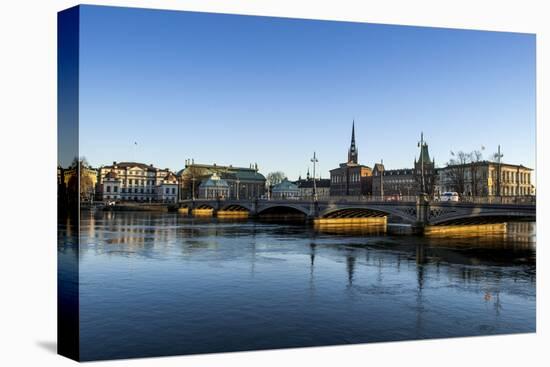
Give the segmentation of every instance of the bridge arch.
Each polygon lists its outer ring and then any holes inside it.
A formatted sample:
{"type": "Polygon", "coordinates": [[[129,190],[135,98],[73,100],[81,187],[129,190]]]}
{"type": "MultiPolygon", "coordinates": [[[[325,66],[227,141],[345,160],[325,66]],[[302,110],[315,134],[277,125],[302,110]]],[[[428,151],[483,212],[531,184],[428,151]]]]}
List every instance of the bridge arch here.
{"type": "Polygon", "coordinates": [[[249,206],[245,204],[241,203],[237,204],[227,204],[220,207],[220,211],[243,212],[246,211],[250,213],[253,209],[249,206]]]}
{"type": "Polygon", "coordinates": [[[429,225],[442,225],[465,224],[477,224],[500,223],[504,223],[511,220],[536,220],[536,216],[532,214],[522,212],[504,211],[499,212],[478,212],[474,214],[464,213],[443,216],[435,218],[431,218],[429,221],[429,225]]]}
{"type": "Polygon", "coordinates": [[[194,209],[210,209],[215,210],[216,208],[210,204],[202,203],[195,206],[194,209]]]}
{"type": "Polygon", "coordinates": [[[393,215],[398,217],[408,224],[414,224],[416,221],[416,208],[412,206],[395,207],[387,206],[381,206],[361,205],[359,206],[343,206],[327,208],[319,213],[319,218],[327,219],[330,218],[354,218],[377,217],[393,215]]]}
{"type": "Polygon", "coordinates": [[[297,212],[306,216],[306,217],[310,215],[309,208],[304,207],[303,205],[295,204],[271,204],[273,205],[268,205],[258,208],[257,214],[260,215],[276,211],[288,211],[296,213],[297,212]]]}

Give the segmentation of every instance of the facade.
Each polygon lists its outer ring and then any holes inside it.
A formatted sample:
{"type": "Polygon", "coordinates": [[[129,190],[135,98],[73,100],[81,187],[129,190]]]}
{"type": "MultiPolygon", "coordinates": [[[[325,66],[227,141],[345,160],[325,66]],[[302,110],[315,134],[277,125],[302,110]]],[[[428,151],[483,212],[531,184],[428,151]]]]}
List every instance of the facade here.
{"type": "Polygon", "coordinates": [[[387,170],[382,163],[376,163],[373,170],[372,183],[372,196],[393,196],[397,197],[406,196],[415,196],[422,192],[431,196],[434,194],[437,183],[437,171],[435,167],[435,160],[431,159],[429,153],[428,144],[424,142],[422,133],[420,145],[420,154],[418,158],[414,160],[413,168],[387,170]]]}
{"type": "Polygon", "coordinates": [[[501,163],[486,161],[481,161],[466,164],[449,166],[438,169],[439,181],[439,194],[450,191],[457,192],[461,195],[466,196],[528,196],[535,195],[535,190],[534,186],[531,182],[531,177],[532,169],[519,165],[501,163]]]}
{"type": "Polygon", "coordinates": [[[216,165],[196,164],[192,160],[187,160],[185,168],[177,173],[180,184],[180,199],[191,199],[199,196],[199,186],[201,182],[209,178],[215,173],[219,178],[224,180],[229,186],[229,193],[224,197],[232,199],[255,199],[261,197],[265,192],[265,185],[266,179],[258,170],[257,164],[252,165],[248,168],[216,165]]]}
{"type": "Polygon", "coordinates": [[[229,197],[229,192],[230,190],[229,185],[226,180],[222,179],[214,172],[209,178],[205,179],[200,183],[199,188],[199,199],[224,199],[229,197]]]}
{"type": "Polygon", "coordinates": [[[330,170],[330,189],[329,191],[331,196],[353,196],[366,195],[370,193],[372,189],[372,169],[367,166],[358,164],[358,150],[355,143],[355,137],[354,122],[352,128],[352,134],[350,147],[348,151],[348,161],[345,163],[341,163],[338,168],[330,170]]]}
{"type": "Polygon", "coordinates": [[[174,173],[170,172],[162,180],[159,187],[157,189],[157,200],[162,202],[166,202],[173,203],[177,202],[179,186],[177,178],[174,173]]]}
{"type": "MultiPolygon", "coordinates": [[[[304,200],[313,199],[313,194],[314,180],[310,177],[309,170],[308,170],[306,179],[300,179],[294,183],[298,186],[300,198],[304,200]]],[[[315,181],[315,187],[318,200],[328,199],[330,195],[330,189],[331,183],[330,179],[326,179],[317,178],[315,181]]]]}
{"type": "Polygon", "coordinates": [[[177,178],[169,169],[160,169],[153,166],[134,162],[113,162],[113,165],[100,167],[99,171],[97,189],[103,200],[113,200],[147,202],[176,202],[178,196],[179,186],[177,178]]]}
{"type": "Polygon", "coordinates": [[[416,195],[418,192],[418,187],[413,168],[405,169],[384,170],[386,169],[382,163],[378,163],[374,165],[373,173],[372,194],[374,196],[407,196],[416,195]]]}
{"type": "Polygon", "coordinates": [[[285,178],[283,181],[273,186],[271,195],[272,199],[276,200],[287,199],[296,200],[300,199],[300,190],[295,183],[289,181],[285,178]]]}
{"type": "Polygon", "coordinates": [[[104,200],[108,201],[112,200],[119,201],[121,198],[121,181],[118,176],[115,170],[111,170],[103,177],[102,182],[102,196],[104,200]]]}
{"type": "Polygon", "coordinates": [[[74,190],[79,185],[80,197],[80,201],[93,201],[95,198],[95,190],[98,179],[98,172],[95,168],[90,167],[80,160],[77,167],[74,161],[72,166],[65,170],[58,168],[58,173],[63,172],[63,182],[66,187],[73,187],[74,190]]]}

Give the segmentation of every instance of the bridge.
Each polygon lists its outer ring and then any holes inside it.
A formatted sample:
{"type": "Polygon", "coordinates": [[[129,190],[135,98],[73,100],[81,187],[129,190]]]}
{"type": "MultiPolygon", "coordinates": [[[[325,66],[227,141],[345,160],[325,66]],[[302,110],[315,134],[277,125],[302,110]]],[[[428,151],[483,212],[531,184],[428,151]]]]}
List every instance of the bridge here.
{"type": "Polygon", "coordinates": [[[524,202],[511,202],[503,201],[495,203],[487,200],[483,202],[441,202],[430,200],[425,196],[421,195],[407,200],[392,201],[382,200],[375,198],[338,198],[314,201],[310,200],[265,200],[261,199],[253,200],[211,199],[182,200],[178,205],[182,208],[187,208],[191,211],[197,209],[209,209],[216,213],[221,211],[226,212],[243,212],[253,217],[276,213],[303,215],[307,220],[335,218],[353,218],[386,217],[391,216],[404,223],[410,224],[418,228],[422,228],[429,225],[444,225],[498,223],[519,219],[530,220],[536,220],[536,206],[534,201],[524,202]]]}

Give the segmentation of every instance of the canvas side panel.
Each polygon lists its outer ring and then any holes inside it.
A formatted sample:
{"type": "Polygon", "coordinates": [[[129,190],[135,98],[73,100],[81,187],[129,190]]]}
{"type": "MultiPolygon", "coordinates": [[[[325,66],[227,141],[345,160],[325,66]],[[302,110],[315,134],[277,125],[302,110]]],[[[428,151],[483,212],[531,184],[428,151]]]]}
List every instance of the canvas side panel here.
{"type": "Polygon", "coordinates": [[[78,162],[79,152],[79,48],[79,7],[74,7],[58,13],[58,164],[57,168],[58,180],[58,269],[57,298],[58,302],[57,317],[58,353],[72,359],[79,360],[79,219],[79,166],[78,162]]]}

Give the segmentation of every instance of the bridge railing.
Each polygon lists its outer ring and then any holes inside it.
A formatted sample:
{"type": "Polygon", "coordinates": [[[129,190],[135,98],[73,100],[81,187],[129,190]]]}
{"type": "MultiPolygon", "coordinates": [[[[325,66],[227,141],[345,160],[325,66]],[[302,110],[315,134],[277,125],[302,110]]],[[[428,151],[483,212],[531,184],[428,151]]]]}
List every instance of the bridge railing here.
{"type": "Polygon", "coordinates": [[[536,196],[483,196],[479,197],[469,196],[464,196],[460,198],[459,202],[467,203],[482,204],[507,204],[530,205],[536,205],[536,196]]]}
{"type": "MultiPolygon", "coordinates": [[[[354,196],[329,196],[319,197],[317,201],[324,202],[328,201],[336,203],[381,202],[390,202],[414,203],[417,201],[417,196],[393,195],[387,195],[383,196],[377,195],[358,195],[354,196]]],[[[459,198],[459,203],[486,204],[507,204],[532,205],[536,204],[536,196],[463,196],[459,198]]],[[[307,202],[311,202],[313,198],[271,199],[264,198],[257,201],[283,201],[299,203],[307,202]]],[[[203,201],[238,202],[239,200],[233,199],[200,199],[198,198],[194,201],[199,202],[203,201]]],[[[443,202],[439,196],[434,196],[429,198],[429,202],[443,202]]],[[[242,201],[251,201],[251,199],[240,200],[242,201]]],[[[181,202],[192,201],[190,200],[183,200],[181,202]]]]}

